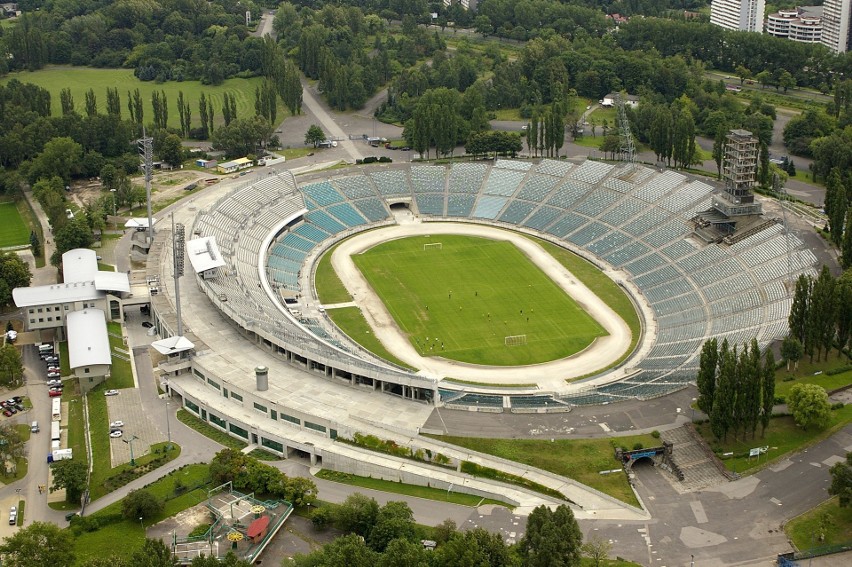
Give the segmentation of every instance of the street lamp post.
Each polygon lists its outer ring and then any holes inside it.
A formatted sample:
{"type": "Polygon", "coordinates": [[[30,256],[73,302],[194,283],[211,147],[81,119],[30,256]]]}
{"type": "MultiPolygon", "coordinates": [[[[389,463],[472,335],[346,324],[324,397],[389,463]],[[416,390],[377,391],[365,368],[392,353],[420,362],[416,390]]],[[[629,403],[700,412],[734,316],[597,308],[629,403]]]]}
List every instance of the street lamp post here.
{"type": "Polygon", "coordinates": [[[144,533],[144,529],[143,517],[139,516],[140,525],[142,528],[144,533]]]}
{"type": "Polygon", "coordinates": [[[117,223],[116,216],[117,212],[116,207],[116,188],[111,188],[110,191],[112,195],[113,213],[114,230],[118,229],[117,228],[117,223]]]}
{"type": "Polygon", "coordinates": [[[169,415],[170,411],[170,404],[167,400],[166,405],[166,410],[167,432],[167,436],[168,442],[166,450],[170,451],[172,447],[171,443],[170,432],[170,419],[169,415]]]}
{"type": "Polygon", "coordinates": [[[138,439],[135,435],[131,435],[130,439],[122,440],[129,445],[130,451],[130,465],[134,467],[136,466],[133,450],[133,442],[138,439]]]}

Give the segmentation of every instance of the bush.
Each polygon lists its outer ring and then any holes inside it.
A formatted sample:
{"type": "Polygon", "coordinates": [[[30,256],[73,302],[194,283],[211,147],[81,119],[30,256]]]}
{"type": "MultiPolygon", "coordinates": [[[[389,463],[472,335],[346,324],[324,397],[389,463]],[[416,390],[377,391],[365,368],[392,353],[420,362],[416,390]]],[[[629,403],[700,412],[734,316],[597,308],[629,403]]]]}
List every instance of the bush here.
{"type": "Polygon", "coordinates": [[[644,448],[643,444],[639,442],[638,442],[633,445],[633,450],[640,450],[644,448]]]}
{"type": "Polygon", "coordinates": [[[846,365],[831,369],[824,372],[827,375],[831,376],[839,374],[850,371],[852,371],[852,365],[846,365]]]}
{"type": "Polygon", "coordinates": [[[834,410],[838,410],[843,408],[844,407],[844,403],[842,402],[836,402],[831,405],[831,409],[834,410]]]}
{"type": "Polygon", "coordinates": [[[311,515],[311,522],[315,528],[322,530],[329,526],[333,517],[333,511],[330,506],[322,506],[314,509],[311,515]]]}
{"type": "Polygon", "coordinates": [[[652,430],[651,436],[656,439],[659,439],[661,436],[660,432],[656,430],[654,430],[653,432],[652,430]]]}
{"type": "Polygon", "coordinates": [[[207,533],[211,526],[211,524],[200,524],[193,529],[188,535],[188,537],[198,537],[203,536],[207,533]]]}
{"type": "Polygon", "coordinates": [[[378,162],[383,163],[392,163],[392,159],[390,157],[386,156],[381,156],[378,158],[378,162]]]}

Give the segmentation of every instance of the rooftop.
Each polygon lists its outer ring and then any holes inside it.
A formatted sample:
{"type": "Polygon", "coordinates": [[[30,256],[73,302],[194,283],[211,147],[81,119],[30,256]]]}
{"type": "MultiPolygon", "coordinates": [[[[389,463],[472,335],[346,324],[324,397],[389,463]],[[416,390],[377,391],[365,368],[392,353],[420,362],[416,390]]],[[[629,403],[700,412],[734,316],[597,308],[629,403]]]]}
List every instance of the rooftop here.
{"type": "Polygon", "coordinates": [[[105,313],[98,309],[86,309],[86,310],[69,313],[67,317],[69,360],[71,369],[87,366],[111,364],[111,357],[105,317],[105,313]]]}
{"type": "Polygon", "coordinates": [[[31,287],[17,288],[13,289],[13,299],[17,307],[28,307],[40,305],[59,303],[68,303],[98,299],[105,297],[105,292],[96,288],[93,280],[86,282],[75,282],[31,287]]]}
{"type": "Polygon", "coordinates": [[[216,243],[215,237],[209,236],[186,241],[186,252],[189,258],[191,264],[196,273],[200,273],[210,269],[226,265],[216,243]]]}

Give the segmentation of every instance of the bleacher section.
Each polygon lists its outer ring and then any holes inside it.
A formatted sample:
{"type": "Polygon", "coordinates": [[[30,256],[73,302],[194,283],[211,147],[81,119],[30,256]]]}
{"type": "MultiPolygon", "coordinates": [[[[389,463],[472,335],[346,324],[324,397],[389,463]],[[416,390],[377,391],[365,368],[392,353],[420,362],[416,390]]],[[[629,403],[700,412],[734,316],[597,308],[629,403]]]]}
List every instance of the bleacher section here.
{"type": "MultiPolygon", "coordinates": [[[[785,234],[782,224],[773,224],[730,245],[704,243],[691,238],[690,214],[707,207],[714,187],[673,172],[588,161],[580,164],[547,159],[535,164],[500,159],[493,164],[460,162],[449,167],[416,164],[409,169],[371,169],[297,187],[289,177],[275,176],[237,188],[199,216],[195,230],[203,236],[214,235],[227,263],[220,276],[204,284],[226,299],[237,320],[282,326],[277,308],[260,287],[260,265],[275,291],[300,292],[300,278],[306,258],[321,245],[346,233],[391,218],[389,205],[402,200],[424,218],[493,220],[528,229],[593,255],[621,272],[636,285],[654,312],[657,334],[645,358],[629,362],[637,371],[618,383],[563,396],[538,395],[510,396],[441,391],[444,402],[466,407],[535,409],[615,402],[626,399],[648,399],[683,388],[693,378],[701,345],[708,336],[726,336],[731,341],[747,341],[754,337],[763,345],[784,334],[791,301],[785,282],[801,273],[811,273],[817,260],[798,237],[785,234]],[[279,231],[268,250],[260,250],[283,219],[307,209],[305,215],[279,231]]],[[[292,336],[305,336],[304,329],[331,344],[336,344],[333,331],[312,320],[292,336]]]]}

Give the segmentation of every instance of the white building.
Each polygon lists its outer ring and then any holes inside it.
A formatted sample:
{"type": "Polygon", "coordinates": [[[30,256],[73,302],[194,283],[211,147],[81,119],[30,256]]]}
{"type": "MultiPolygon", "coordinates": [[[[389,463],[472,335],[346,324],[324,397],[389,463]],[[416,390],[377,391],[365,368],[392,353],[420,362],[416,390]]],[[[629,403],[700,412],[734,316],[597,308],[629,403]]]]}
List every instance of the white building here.
{"type": "Polygon", "coordinates": [[[849,48],[850,30],[850,14],[852,11],[852,0],[824,0],[822,22],[823,27],[821,39],[822,43],[834,53],[846,52],[849,48]]]}
{"type": "Polygon", "coordinates": [[[110,371],[111,363],[111,353],[104,311],[97,309],[86,309],[69,313],[67,317],[69,364],[72,371],[78,377],[82,389],[86,391],[103,380],[110,371]]]}
{"type": "Polygon", "coordinates": [[[712,0],[711,7],[711,23],[727,29],[754,32],[762,32],[764,23],[765,0],[712,0]]]}
{"type": "Polygon", "coordinates": [[[226,265],[213,236],[209,236],[186,241],[186,253],[195,272],[200,275],[204,279],[215,277],[218,268],[226,265]]]}
{"type": "Polygon", "coordinates": [[[765,27],[765,33],[777,37],[805,43],[820,43],[822,39],[823,26],[822,19],[823,6],[804,6],[786,10],[780,10],[776,13],[768,14],[765,27]]]}

